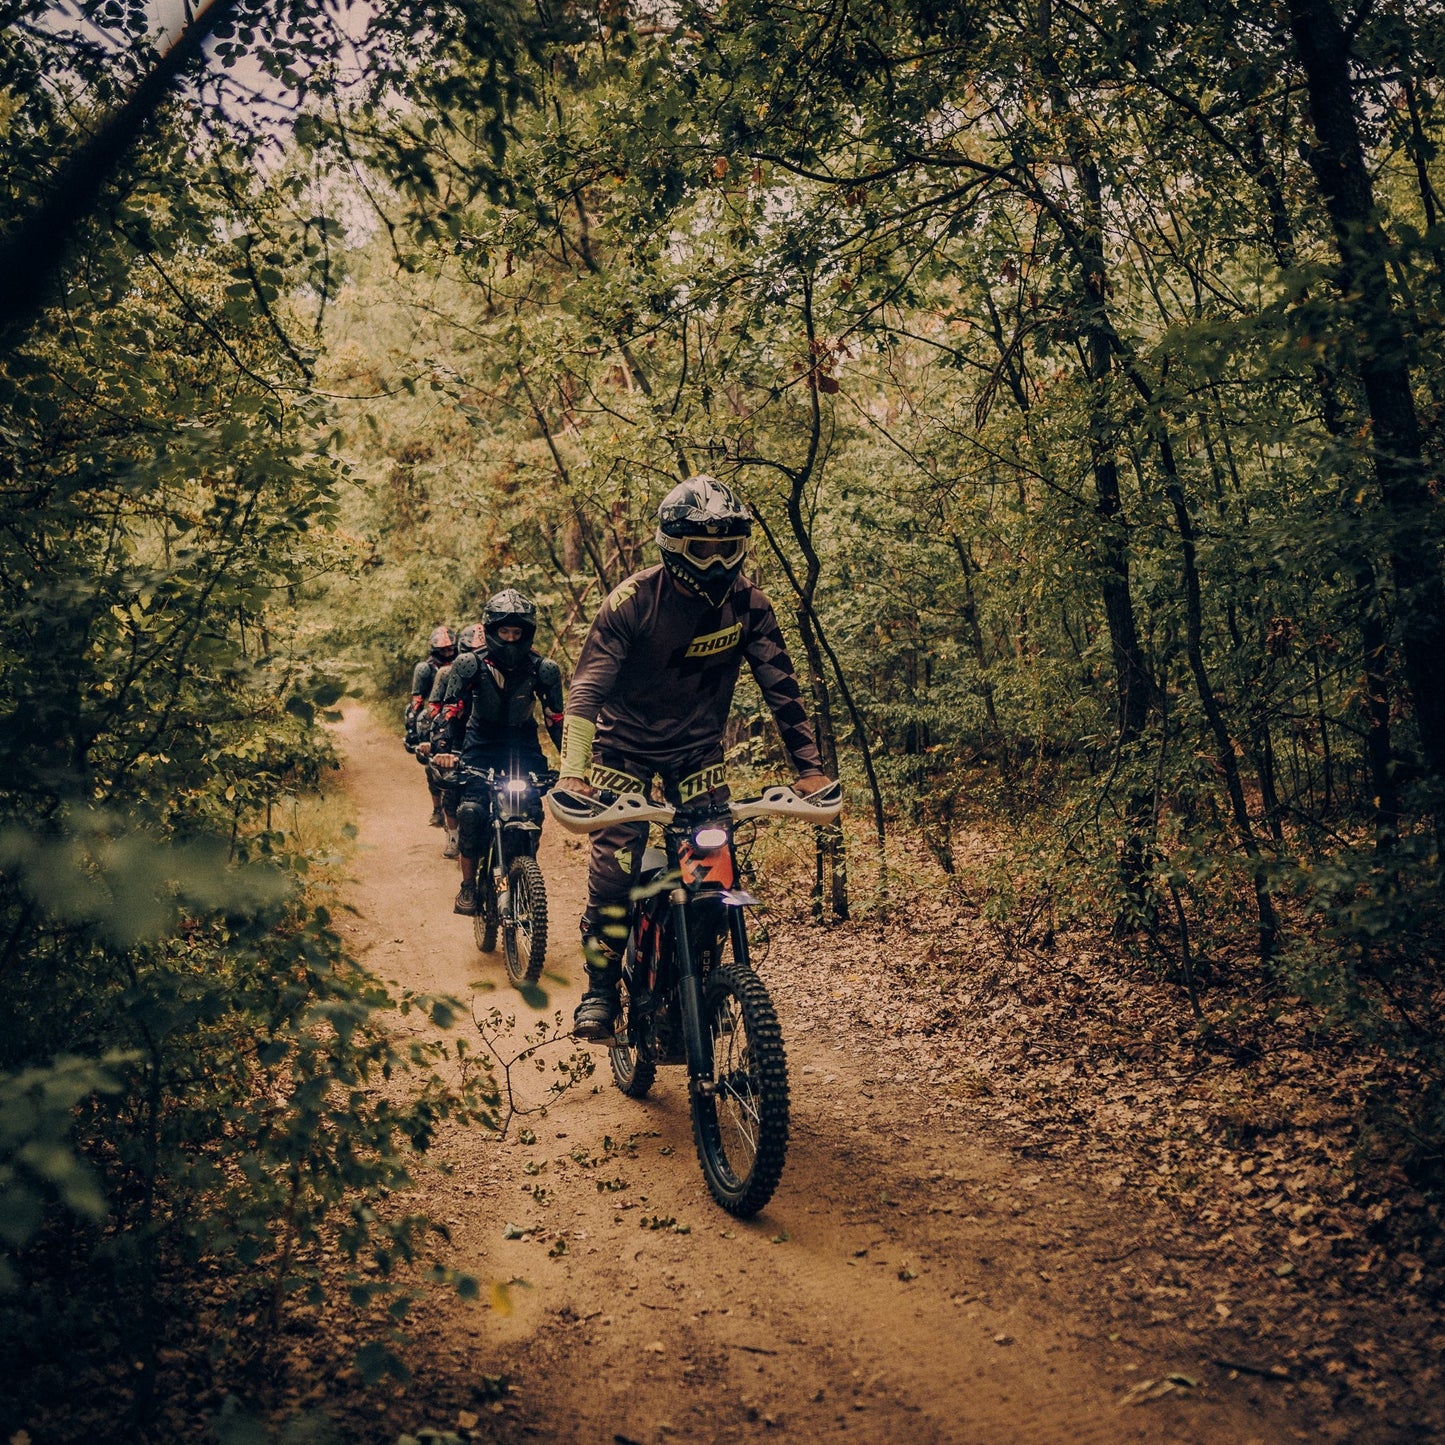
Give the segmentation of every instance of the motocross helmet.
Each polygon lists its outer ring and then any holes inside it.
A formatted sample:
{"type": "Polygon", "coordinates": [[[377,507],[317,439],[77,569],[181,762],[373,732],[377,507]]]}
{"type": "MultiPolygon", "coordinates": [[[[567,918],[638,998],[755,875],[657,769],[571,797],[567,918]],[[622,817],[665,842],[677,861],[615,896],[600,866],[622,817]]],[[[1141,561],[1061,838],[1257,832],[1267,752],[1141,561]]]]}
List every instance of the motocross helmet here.
{"type": "Polygon", "coordinates": [[[681,585],[719,607],[743,566],[753,519],[735,491],[711,477],[700,473],[679,484],[667,494],[660,505],[656,538],[665,568],[681,585]]]}
{"type": "Polygon", "coordinates": [[[439,665],[450,662],[455,658],[457,651],[457,641],[450,628],[443,624],[433,630],[429,642],[430,658],[439,665]]]}
{"type": "Polygon", "coordinates": [[[484,628],[482,623],[472,623],[462,629],[457,638],[457,646],[460,651],[473,653],[481,651],[485,647],[484,628]]]}
{"type": "Polygon", "coordinates": [[[487,657],[505,672],[517,671],[524,665],[530,653],[536,630],[536,609],[534,604],[516,589],[508,588],[489,599],[483,613],[487,657]],[[504,642],[498,635],[499,629],[509,626],[521,628],[522,636],[518,641],[504,642]]]}

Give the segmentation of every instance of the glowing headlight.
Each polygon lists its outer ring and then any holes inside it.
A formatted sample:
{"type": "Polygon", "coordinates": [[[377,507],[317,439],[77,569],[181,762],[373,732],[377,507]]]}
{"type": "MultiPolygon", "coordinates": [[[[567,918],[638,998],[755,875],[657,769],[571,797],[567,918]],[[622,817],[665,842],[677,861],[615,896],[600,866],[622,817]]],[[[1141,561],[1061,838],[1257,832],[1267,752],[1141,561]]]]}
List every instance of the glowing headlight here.
{"type": "Polygon", "coordinates": [[[718,849],[725,846],[728,840],[728,835],[725,829],[718,827],[705,827],[696,832],[693,837],[694,845],[701,849],[708,850],[718,849]]]}
{"type": "Polygon", "coordinates": [[[521,779],[508,779],[505,785],[506,790],[510,793],[515,794],[521,794],[527,792],[531,785],[527,780],[521,779]]]}

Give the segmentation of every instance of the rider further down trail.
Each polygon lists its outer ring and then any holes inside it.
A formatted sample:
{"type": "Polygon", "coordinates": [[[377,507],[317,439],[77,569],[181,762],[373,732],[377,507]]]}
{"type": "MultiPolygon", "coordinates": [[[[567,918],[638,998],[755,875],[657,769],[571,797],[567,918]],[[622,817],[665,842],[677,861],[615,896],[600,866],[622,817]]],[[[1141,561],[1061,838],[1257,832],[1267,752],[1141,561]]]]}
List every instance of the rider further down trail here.
{"type": "MultiPolygon", "coordinates": [[[[1103,1315],[1103,1283],[1136,1238],[1128,1197],[1099,1198],[1060,1163],[1024,1158],[989,1139],[988,1099],[971,1099],[945,1116],[893,1078],[899,1062],[835,1016],[830,997],[870,985],[871,960],[833,956],[827,933],[775,919],[773,946],[759,969],[779,1009],[793,1094],[788,1166],[769,1206],[751,1222],[734,1219],[714,1203],[696,1165],[684,1073],[663,1070],[645,1101],[631,1100],[613,1086],[604,1048],[593,1049],[598,1072],[540,1117],[515,1120],[502,1141],[478,1131],[444,1130],[435,1148],[453,1172],[424,1175],[412,1204],[449,1227],[453,1266],[509,1287],[510,1314],[434,1290],[409,1324],[414,1385],[385,1399],[346,1397],[346,1439],[390,1445],[400,1431],[478,1421],[473,1438],[512,1442],[839,1440],[1014,1445],[1018,1442],[1271,1442],[1296,1439],[1277,1385],[1212,1369],[1196,1336],[1103,1315]],[[512,1384],[500,1403],[486,1398],[501,1375],[512,1384]],[[1129,1404],[1131,1387],[1156,1383],[1142,1404],[1129,1404]],[[1171,1372],[1203,1384],[1196,1390],[1169,1384],[1171,1372]]],[[[361,838],[344,927],[351,949],[381,976],[411,989],[439,990],[517,1011],[519,1031],[537,1020],[507,982],[501,957],[478,954],[470,920],[448,912],[453,871],[441,858],[393,733],[356,708],[339,730],[361,838]]],[[[549,823],[539,855],[557,916],[575,915],[585,898],[586,847],[549,823]]],[[[565,933],[550,947],[543,985],[568,1019],[583,987],[574,940],[565,933]]],[[[519,1083],[539,1095],[545,1078],[523,1068],[519,1083]]],[[[785,916],[788,902],[773,886],[768,899],[785,916]]]]}

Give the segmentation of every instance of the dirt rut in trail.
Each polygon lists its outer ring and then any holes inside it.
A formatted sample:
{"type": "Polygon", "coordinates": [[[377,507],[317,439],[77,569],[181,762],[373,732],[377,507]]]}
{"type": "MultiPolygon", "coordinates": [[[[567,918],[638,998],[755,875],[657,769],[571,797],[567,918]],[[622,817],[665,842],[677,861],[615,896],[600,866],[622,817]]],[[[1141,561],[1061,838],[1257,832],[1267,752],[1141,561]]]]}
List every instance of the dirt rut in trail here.
{"type": "MultiPolygon", "coordinates": [[[[694,1152],[682,1069],[663,1068],[647,1101],[630,1101],[612,1086],[604,1051],[596,1049],[597,1074],[540,1115],[513,1121],[506,1139],[453,1130],[439,1144],[455,1172],[425,1180],[417,1205],[451,1228],[453,1265],[509,1287],[509,1315],[435,1292],[414,1322],[416,1385],[387,1409],[364,1438],[395,1439],[395,1425],[475,1430],[477,1439],[612,1442],[856,1439],[883,1442],[1239,1442],[1323,1438],[1272,1382],[1216,1368],[1202,1340],[1139,1320],[1109,1322],[1095,1293],[1101,1270],[1129,1253],[1136,1233],[1128,1199],[1107,1199],[1074,1184],[1067,1161],[1033,1159],[989,1138],[985,1101],[923,1114],[869,1038],[841,1032],[812,1001],[837,988],[838,967],[821,932],[806,977],[760,967],[778,1005],[788,1049],[794,1123],[787,1168],[773,1204],[752,1222],[733,1221],[709,1199],[694,1152]],[[500,1400],[487,1376],[512,1382],[500,1400]]],[[[451,914],[456,866],[441,860],[442,833],[427,826],[424,780],[397,740],[360,709],[349,711],[339,733],[361,833],[347,931],[354,952],[383,977],[412,988],[475,997],[517,1011],[519,1032],[538,1019],[507,986],[501,956],[477,953],[469,920],[451,914]]],[[[572,981],[544,985],[568,1018],[580,994],[576,923],[584,890],[585,852],[549,824],[541,851],[552,920],[548,970],[572,981]]],[[[546,1072],[516,1069],[519,1090],[538,1101],[566,1044],[545,1051],[546,1072]]]]}

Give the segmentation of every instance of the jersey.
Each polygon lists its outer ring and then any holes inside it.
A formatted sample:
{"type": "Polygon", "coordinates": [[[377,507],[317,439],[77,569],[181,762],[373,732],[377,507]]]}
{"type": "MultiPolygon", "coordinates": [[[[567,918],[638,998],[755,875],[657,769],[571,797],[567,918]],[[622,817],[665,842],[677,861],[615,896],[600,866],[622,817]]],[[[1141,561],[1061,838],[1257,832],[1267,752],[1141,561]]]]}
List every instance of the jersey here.
{"type": "Polygon", "coordinates": [[[819,754],[789,655],[769,598],[751,580],[740,574],[720,606],[682,589],[659,564],[632,575],[613,590],[593,620],[570,685],[567,713],[596,725],[596,744],[629,756],[651,760],[663,767],[682,762],[721,742],[742,664],[746,660],[778,727],[789,762],[798,775],[821,772],[819,754]]]}

